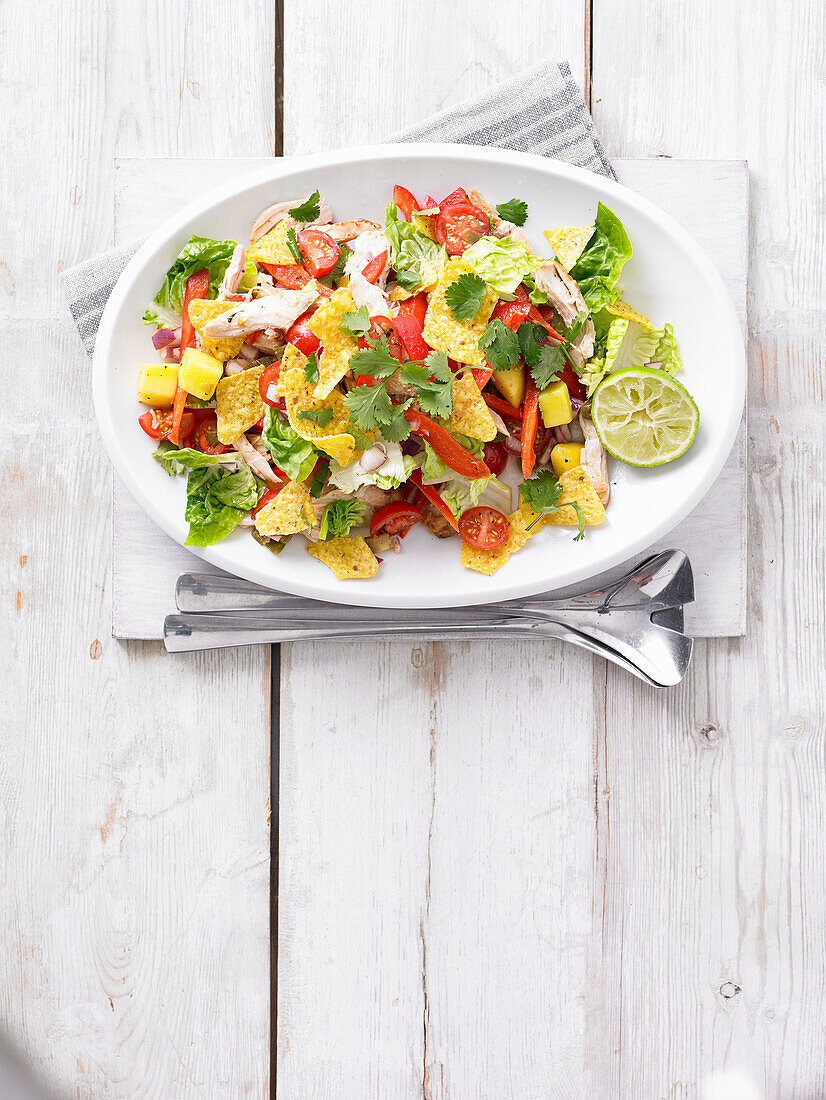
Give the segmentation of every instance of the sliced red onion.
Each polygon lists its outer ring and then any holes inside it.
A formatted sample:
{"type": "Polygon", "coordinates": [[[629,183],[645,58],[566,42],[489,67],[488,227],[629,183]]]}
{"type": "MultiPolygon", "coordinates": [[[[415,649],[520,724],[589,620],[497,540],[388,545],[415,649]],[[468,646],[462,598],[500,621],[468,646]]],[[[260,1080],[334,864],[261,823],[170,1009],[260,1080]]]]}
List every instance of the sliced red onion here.
{"type": "Polygon", "coordinates": [[[403,442],[402,441],[401,448],[403,454],[410,456],[418,454],[421,449],[421,444],[415,439],[409,438],[403,442]]]}
{"type": "Polygon", "coordinates": [[[662,369],[662,361],[650,361],[645,365],[654,369],[662,369]]]}
{"type": "Polygon", "coordinates": [[[237,358],[248,361],[254,361],[258,356],[256,349],[252,346],[248,344],[243,344],[238,354],[237,358]]]}
{"type": "Polygon", "coordinates": [[[180,357],[178,349],[170,347],[163,349],[163,356],[164,360],[178,362],[180,357]]]}
{"type": "Polygon", "coordinates": [[[508,436],[503,441],[504,445],[508,452],[517,456],[521,455],[521,441],[518,437],[508,436]]]}
{"type": "Polygon", "coordinates": [[[152,336],[152,341],[154,348],[159,350],[163,348],[180,346],[181,328],[175,330],[160,328],[152,336]]]}
{"type": "Polygon", "coordinates": [[[372,472],[384,465],[387,459],[387,453],[379,443],[369,450],[364,453],[359,461],[359,466],[363,472],[372,472]]]}
{"type": "Polygon", "coordinates": [[[576,417],[585,402],[571,395],[570,399],[573,415],[572,419],[576,417]]]}
{"type": "Polygon", "coordinates": [[[267,389],[267,400],[270,402],[275,402],[278,400],[277,387],[276,383],[271,383],[267,389]]]}
{"type": "Polygon", "coordinates": [[[497,431],[507,437],[511,434],[502,417],[495,411],[489,408],[488,411],[497,429],[497,431]]]}

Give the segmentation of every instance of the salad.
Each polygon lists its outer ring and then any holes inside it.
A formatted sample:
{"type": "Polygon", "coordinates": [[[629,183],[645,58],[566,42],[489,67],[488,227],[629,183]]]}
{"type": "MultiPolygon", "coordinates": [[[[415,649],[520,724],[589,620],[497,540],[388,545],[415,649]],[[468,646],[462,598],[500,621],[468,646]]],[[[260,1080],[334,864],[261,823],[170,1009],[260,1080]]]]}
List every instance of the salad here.
{"type": "Polygon", "coordinates": [[[591,225],[546,229],[541,249],[526,234],[527,204],[516,197],[494,205],[474,189],[457,188],[439,201],[396,186],[382,223],[362,218],[339,222],[319,192],[275,203],[260,213],[246,242],[191,236],[143,314],[160,359],[142,364],[137,387],[142,429],[157,445],[153,456],[168,475],[186,477],[187,546],[208,546],[245,527],[263,549],[278,554],[295,535],[304,538],[307,552],[342,579],[371,578],[388,552],[401,553],[405,536],[418,524],[438,538],[455,538],[463,567],[491,575],[545,526],[568,526],[577,541],[604,519],[611,498],[608,458],[650,467],[678,458],[692,443],[699,423],[696,405],[674,376],[682,367],[672,326],[656,324],[621,298],[619,280],[633,249],[620,219],[600,202],[591,225]]]}

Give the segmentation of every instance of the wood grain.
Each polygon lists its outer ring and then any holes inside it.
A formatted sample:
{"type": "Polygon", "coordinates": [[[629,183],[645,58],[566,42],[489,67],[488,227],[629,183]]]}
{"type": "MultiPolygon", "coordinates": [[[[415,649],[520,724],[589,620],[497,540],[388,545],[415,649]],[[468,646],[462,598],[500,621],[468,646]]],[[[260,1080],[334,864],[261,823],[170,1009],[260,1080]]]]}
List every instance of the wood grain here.
{"type": "Polygon", "coordinates": [[[219,3],[42,2],[36,8],[18,1],[0,5],[1,35],[16,59],[0,74],[6,107],[0,122],[3,243],[0,282],[7,379],[0,431],[5,531],[1,560],[7,624],[0,724],[0,937],[0,1012],[5,1039],[63,1095],[119,1098],[263,1095],[268,1079],[268,653],[252,650],[170,659],[157,644],[121,644],[110,639],[110,481],[91,405],[86,361],[57,283],[58,270],[112,243],[112,164],[115,154],[265,154],[272,148],[272,50],[256,65],[248,64],[262,39],[272,45],[272,9],[253,0],[240,0],[218,35],[219,3]]]}
{"type": "Polygon", "coordinates": [[[826,856],[821,840],[824,803],[824,607],[823,368],[824,228],[816,212],[824,204],[822,58],[826,10],[812,1],[782,11],[769,3],[718,5],[696,0],[678,5],[605,4],[594,25],[594,117],[612,155],[747,157],[752,177],[750,294],[749,541],[750,631],[742,641],[700,643],[687,683],[666,698],[651,696],[608,672],[605,719],[597,735],[601,834],[597,879],[607,885],[601,936],[595,947],[602,969],[593,991],[597,1091],[600,1095],[695,1096],[713,1072],[735,1067],[748,1075],[768,1100],[812,1097],[826,1094],[823,1021],[826,1014],[826,945],[824,939],[826,856]]]}

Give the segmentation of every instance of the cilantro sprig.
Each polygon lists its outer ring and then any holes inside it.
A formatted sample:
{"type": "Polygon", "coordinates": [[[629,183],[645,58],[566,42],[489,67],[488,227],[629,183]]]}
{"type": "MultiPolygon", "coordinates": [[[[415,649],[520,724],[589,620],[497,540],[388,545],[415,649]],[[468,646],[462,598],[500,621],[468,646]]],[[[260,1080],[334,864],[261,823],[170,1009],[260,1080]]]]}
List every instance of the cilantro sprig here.
{"type": "Polygon", "coordinates": [[[297,264],[304,264],[304,258],[299,248],[297,241],[296,233],[294,228],[290,227],[287,231],[286,236],[286,243],[297,264]]]}
{"type": "Polygon", "coordinates": [[[505,325],[498,317],[489,322],[479,341],[479,347],[485,353],[485,357],[489,366],[496,370],[508,369],[518,363],[520,358],[520,349],[516,334],[505,325]]]}
{"type": "Polygon", "coordinates": [[[535,322],[525,321],[518,327],[517,338],[521,354],[534,379],[538,389],[545,389],[558,378],[565,365],[566,355],[562,345],[554,345],[547,343],[547,333],[543,326],[535,322]]]}
{"type": "Polygon", "coordinates": [[[305,380],[314,383],[318,381],[319,374],[318,365],[318,360],[315,352],[311,352],[304,367],[305,380]]]}
{"type": "Polygon", "coordinates": [[[299,419],[309,420],[315,423],[321,428],[325,428],[329,423],[333,416],[333,410],[330,408],[321,408],[323,409],[311,410],[307,409],[302,411],[297,415],[299,419]]]}
{"type": "Polygon", "coordinates": [[[339,332],[355,335],[363,335],[370,330],[371,324],[368,310],[366,306],[362,306],[357,311],[344,313],[339,324],[339,332]]]}
{"type": "Polygon", "coordinates": [[[549,469],[544,469],[532,477],[522,482],[519,489],[521,496],[537,514],[537,518],[528,526],[527,531],[543,516],[557,512],[569,507],[573,509],[577,516],[579,530],[573,541],[583,540],[585,533],[585,517],[580,504],[575,500],[562,505],[558,503],[563,489],[556,475],[549,469]]]}
{"type": "Polygon", "coordinates": [[[316,189],[304,202],[289,210],[289,214],[298,222],[309,222],[314,221],[319,217],[320,211],[320,193],[316,189]]]}
{"type": "Polygon", "coordinates": [[[449,419],[453,410],[453,373],[450,368],[447,355],[440,351],[432,351],[423,362],[409,361],[402,366],[399,376],[401,382],[413,385],[416,389],[418,403],[425,414],[439,418],[449,419]]]}
{"type": "Polygon", "coordinates": [[[514,198],[500,204],[497,204],[496,209],[500,217],[518,226],[523,226],[526,220],[528,208],[526,203],[522,200],[514,198]]]}
{"type": "Polygon", "coordinates": [[[445,295],[445,300],[455,320],[460,321],[467,321],[476,317],[486,293],[486,283],[479,275],[465,272],[446,288],[445,295]]]}

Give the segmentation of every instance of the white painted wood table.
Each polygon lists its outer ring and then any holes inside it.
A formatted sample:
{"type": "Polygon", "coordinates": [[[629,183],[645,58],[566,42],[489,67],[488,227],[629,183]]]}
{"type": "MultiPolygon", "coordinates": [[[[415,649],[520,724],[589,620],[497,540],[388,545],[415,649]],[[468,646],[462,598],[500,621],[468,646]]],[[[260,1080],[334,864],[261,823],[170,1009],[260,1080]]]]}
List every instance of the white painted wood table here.
{"type": "Polygon", "coordinates": [[[2,560],[7,624],[0,732],[0,1023],[5,1041],[66,1097],[470,1098],[701,1097],[710,1074],[727,1068],[750,1074],[762,1096],[806,1100],[826,1094],[826,851],[824,491],[824,100],[822,78],[826,12],[819,0],[654,3],[526,0],[503,11],[462,0],[429,6],[348,0],[123,3],[119,0],[7,0],[0,8],[3,35],[0,298],[6,343],[2,446],[5,529],[2,560]],[[373,140],[510,75],[550,51],[570,59],[588,92],[609,156],[748,159],[751,176],[748,632],[744,638],[703,640],[682,688],[660,695],[580,652],[550,645],[540,666],[529,646],[375,644],[285,647],[274,669],[264,649],[169,659],[158,644],[110,640],[109,477],[93,419],[86,366],[56,282],[59,269],[111,244],[114,157],[287,155],[373,140]],[[268,729],[272,710],[280,755],[278,877],[269,874],[268,729]],[[271,876],[279,932],[269,967],[271,876]]]}

